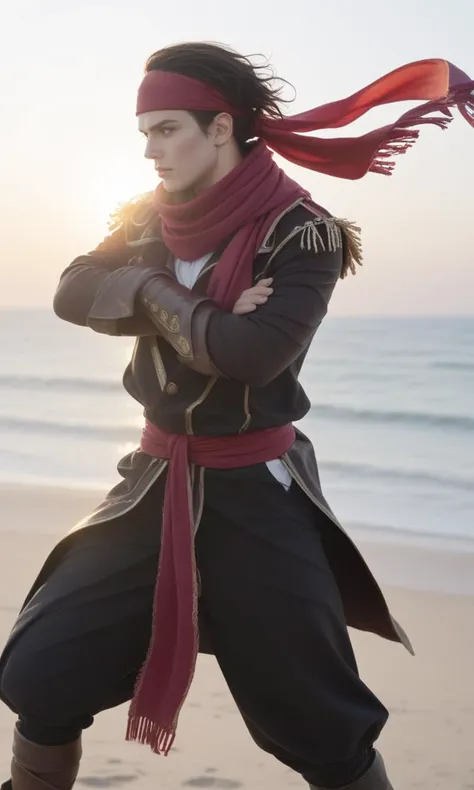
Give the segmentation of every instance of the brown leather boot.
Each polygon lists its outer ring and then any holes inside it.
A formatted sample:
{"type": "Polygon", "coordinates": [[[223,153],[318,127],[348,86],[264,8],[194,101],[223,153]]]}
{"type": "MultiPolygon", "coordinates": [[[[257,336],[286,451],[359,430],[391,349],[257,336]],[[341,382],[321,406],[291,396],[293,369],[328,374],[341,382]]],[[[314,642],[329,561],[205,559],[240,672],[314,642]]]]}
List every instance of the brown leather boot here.
{"type": "MultiPolygon", "coordinates": [[[[354,782],[338,789],[341,790],[394,790],[387,776],[383,759],[380,753],[376,752],[375,759],[371,766],[364,775],[354,782]]],[[[324,788],[310,785],[311,790],[325,790],[324,788]]]]}
{"type": "Polygon", "coordinates": [[[12,786],[14,790],[71,790],[78,773],[80,759],[82,755],[81,739],[79,738],[74,742],[58,746],[46,746],[34,743],[28,740],[15,727],[13,746],[13,756],[11,768],[12,786]]]}

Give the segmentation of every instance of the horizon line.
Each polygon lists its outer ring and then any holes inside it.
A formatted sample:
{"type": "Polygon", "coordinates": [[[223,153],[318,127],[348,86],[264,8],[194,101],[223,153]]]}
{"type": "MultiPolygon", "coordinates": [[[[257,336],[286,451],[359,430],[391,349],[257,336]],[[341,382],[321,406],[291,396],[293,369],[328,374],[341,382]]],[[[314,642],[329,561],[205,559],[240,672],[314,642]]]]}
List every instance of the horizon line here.
{"type": "MultiPolygon", "coordinates": [[[[339,313],[335,313],[328,311],[326,318],[333,319],[398,319],[474,319],[474,312],[470,313],[339,313]]],[[[30,305],[12,305],[6,306],[0,304],[0,312],[26,312],[49,313],[55,316],[52,306],[30,305]]]]}

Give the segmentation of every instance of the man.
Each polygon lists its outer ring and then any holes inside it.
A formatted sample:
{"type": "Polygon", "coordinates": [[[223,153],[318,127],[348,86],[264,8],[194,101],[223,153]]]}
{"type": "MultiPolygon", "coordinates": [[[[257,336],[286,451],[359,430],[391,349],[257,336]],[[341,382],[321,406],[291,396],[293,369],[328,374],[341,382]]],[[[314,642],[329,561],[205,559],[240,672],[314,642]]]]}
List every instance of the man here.
{"type": "MultiPolygon", "coordinates": [[[[114,232],[96,250],[75,260],[62,276],[53,304],[60,318],[108,334],[138,337],[124,380],[125,387],[144,407],[145,423],[140,448],[118,464],[123,479],[98,508],[57,545],[41,571],[18,618],[1,660],[1,697],[17,714],[11,784],[14,790],[70,790],[76,778],[81,752],[81,732],[99,711],[132,699],[126,736],[167,754],[175,737],[179,713],[192,680],[198,650],[214,653],[255,743],[301,774],[313,789],[391,790],[382,758],[372,747],[387,719],[387,711],[359,677],[346,625],[374,632],[411,648],[406,635],[391,616],[379,587],[322,495],[312,445],[293,425],[311,406],[297,378],[312,339],[324,315],[336,281],[361,261],[357,229],[330,216],[274,163],[269,148],[304,167],[347,178],[392,170],[387,157],[406,149],[417,137],[411,126],[428,121],[426,114],[455,104],[473,124],[472,82],[446,61],[424,61],[400,69],[347,99],[292,118],[281,117],[277,91],[242,56],[219,46],[195,43],[163,49],[150,58],[138,94],[138,124],[147,139],[146,153],[163,180],[154,194],[125,209],[114,232]],[[320,140],[294,134],[347,124],[374,105],[405,98],[429,98],[429,103],[404,115],[397,123],[359,138],[320,140]]],[[[431,120],[445,126],[447,116],[431,120]]]]}

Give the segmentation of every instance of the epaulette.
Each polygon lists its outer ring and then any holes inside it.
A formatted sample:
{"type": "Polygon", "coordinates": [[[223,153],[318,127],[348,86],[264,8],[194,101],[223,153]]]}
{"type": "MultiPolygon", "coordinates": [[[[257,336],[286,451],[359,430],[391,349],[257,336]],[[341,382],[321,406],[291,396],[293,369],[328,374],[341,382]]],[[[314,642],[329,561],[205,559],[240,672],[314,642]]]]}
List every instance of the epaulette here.
{"type": "Polygon", "coordinates": [[[360,236],[361,229],[354,223],[347,220],[334,217],[321,207],[309,201],[301,200],[291,206],[278,219],[270,229],[260,250],[261,253],[270,253],[263,272],[259,276],[263,276],[276,256],[286,245],[289,241],[299,236],[301,249],[316,252],[335,252],[338,248],[343,250],[343,261],[339,278],[344,279],[350,271],[356,275],[356,265],[362,266],[362,246],[360,236]],[[297,215],[296,224],[290,221],[297,215]]]}
{"type": "Polygon", "coordinates": [[[134,196],[131,200],[119,204],[115,210],[110,216],[108,225],[111,232],[122,226],[132,225],[138,228],[148,223],[152,215],[152,200],[153,192],[149,192],[134,196]]]}
{"type": "Polygon", "coordinates": [[[305,203],[304,207],[314,216],[303,225],[294,230],[301,232],[301,248],[317,252],[326,250],[326,245],[320,231],[321,227],[325,227],[327,239],[327,251],[334,251],[342,246],[343,252],[343,263],[341,269],[340,278],[344,279],[350,271],[354,276],[357,271],[356,266],[363,266],[363,258],[361,236],[361,228],[354,223],[346,219],[327,216],[318,211],[318,207],[305,203]]]}

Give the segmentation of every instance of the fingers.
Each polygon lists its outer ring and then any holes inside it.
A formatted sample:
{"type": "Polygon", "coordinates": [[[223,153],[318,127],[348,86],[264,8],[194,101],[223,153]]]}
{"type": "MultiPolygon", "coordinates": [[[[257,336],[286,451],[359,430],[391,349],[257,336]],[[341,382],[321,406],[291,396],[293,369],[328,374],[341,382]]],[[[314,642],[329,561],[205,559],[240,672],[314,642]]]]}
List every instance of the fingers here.
{"type": "Polygon", "coordinates": [[[233,310],[233,314],[243,315],[253,311],[260,305],[266,303],[273,292],[271,285],[273,278],[266,278],[261,280],[258,284],[244,291],[236,303],[233,310]]]}
{"type": "Polygon", "coordinates": [[[253,311],[260,305],[264,304],[268,300],[268,296],[256,293],[253,291],[245,291],[234,306],[233,313],[241,315],[253,311]]]}
{"type": "Polygon", "coordinates": [[[251,295],[247,298],[241,297],[235,305],[233,309],[233,313],[241,315],[251,312],[257,309],[257,307],[265,303],[269,298],[265,296],[251,295]]]}
{"type": "Polygon", "coordinates": [[[249,290],[258,294],[269,295],[274,292],[271,286],[273,282],[273,278],[267,278],[261,280],[254,286],[249,290]]]}
{"type": "Polygon", "coordinates": [[[249,301],[256,304],[260,304],[267,301],[271,293],[261,292],[252,292],[246,294],[242,298],[247,301],[249,301]]]}
{"type": "Polygon", "coordinates": [[[232,312],[237,315],[244,315],[251,312],[255,311],[257,309],[257,305],[248,303],[246,304],[236,303],[236,304],[232,312]]]}
{"type": "Polygon", "coordinates": [[[248,296],[258,295],[269,296],[273,293],[273,288],[268,284],[267,286],[266,282],[272,282],[271,281],[262,281],[256,285],[246,291],[245,291],[243,295],[248,296]]]}

